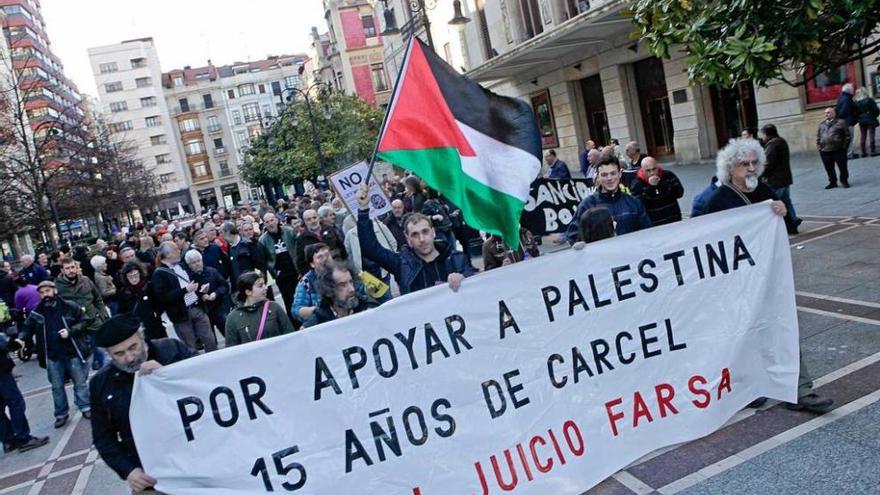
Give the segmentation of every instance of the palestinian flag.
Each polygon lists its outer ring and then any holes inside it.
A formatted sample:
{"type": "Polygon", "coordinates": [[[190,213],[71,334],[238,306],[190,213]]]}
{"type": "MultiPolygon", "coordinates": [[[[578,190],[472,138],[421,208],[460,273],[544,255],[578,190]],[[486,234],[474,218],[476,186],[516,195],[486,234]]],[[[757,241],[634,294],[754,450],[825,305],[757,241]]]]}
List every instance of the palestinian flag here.
{"type": "Polygon", "coordinates": [[[377,148],[377,157],[406,169],[422,178],[428,185],[441,193],[461,210],[466,223],[474,228],[499,235],[514,249],[519,246],[519,220],[532,183],[541,169],[541,145],[537,122],[530,106],[523,101],[494,94],[456,72],[416,37],[411,37],[383,125],[377,148]]]}

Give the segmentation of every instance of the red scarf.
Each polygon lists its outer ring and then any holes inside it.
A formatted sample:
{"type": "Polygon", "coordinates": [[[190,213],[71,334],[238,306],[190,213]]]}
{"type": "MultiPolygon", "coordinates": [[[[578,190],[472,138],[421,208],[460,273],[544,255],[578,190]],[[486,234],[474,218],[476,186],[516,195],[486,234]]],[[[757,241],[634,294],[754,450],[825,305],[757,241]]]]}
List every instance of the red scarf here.
{"type": "MultiPolygon", "coordinates": [[[[640,168],[637,173],[637,177],[643,181],[647,183],[649,177],[645,174],[644,170],[640,168]]],[[[663,172],[664,172],[662,168],[658,165],[657,165],[656,169],[656,173],[658,178],[662,178],[663,172]]]]}

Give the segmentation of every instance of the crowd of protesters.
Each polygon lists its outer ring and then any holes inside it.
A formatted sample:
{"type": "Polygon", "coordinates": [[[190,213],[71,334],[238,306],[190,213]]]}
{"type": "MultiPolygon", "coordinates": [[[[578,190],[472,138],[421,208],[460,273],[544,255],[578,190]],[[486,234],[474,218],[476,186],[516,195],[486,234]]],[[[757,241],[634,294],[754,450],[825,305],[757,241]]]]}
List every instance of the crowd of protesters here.
{"type": "MultiPolygon", "coordinates": [[[[0,409],[8,407],[12,418],[0,417],[5,452],[24,451],[47,444],[48,438],[31,436],[7,351],[17,351],[23,357],[33,353],[46,370],[53,391],[55,428],[64,427],[70,415],[64,385],[72,380],[75,404],[85,419],[92,419],[96,445],[106,462],[137,492],[156,482],[141,470],[126,417],[111,416],[119,404],[104,397],[130,397],[132,373],[148,370],[204,352],[284,335],[379,306],[395,296],[442,284],[458,291],[465,278],[476,273],[469,250],[482,242],[483,270],[490,270],[538,256],[540,239],[522,228],[520,247],[511,250],[498,235],[481,236],[465,224],[461,211],[417,177],[382,175],[381,185],[391,201],[391,212],[372,220],[366,191],[360,191],[358,212],[350,212],[340,197],[322,190],[279,199],[274,207],[265,202],[212,212],[187,221],[176,220],[138,226],[90,246],[79,245],[50,253],[22,256],[16,273],[6,264],[0,270],[0,297],[11,310],[17,333],[15,340],[0,331],[0,409]],[[89,394],[89,369],[100,370],[93,378],[89,394]]],[[[556,239],[580,250],[588,243],[682,220],[679,200],[685,191],[678,178],[632,142],[621,148],[616,142],[600,148],[591,141],[580,157],[581,172],[596,189],[581,202],[565,234],[556,239]]],[[[788,231],[796,234],[798,222],[788,190],[792,183],[787,144],[770,124],[761,130],[762,143],[752,137],[734,140],[718,154],[716,175],[694,201],[692,217],[771,199],[774,212],[785,217],[788,231]]],[[[816,395],[803,365],[799,401],[791,407],[820,413],[829,410],[832,402],[816,395]]],[[[568,178],[568,166],[548,152],[546,178],[568,178]]]]}

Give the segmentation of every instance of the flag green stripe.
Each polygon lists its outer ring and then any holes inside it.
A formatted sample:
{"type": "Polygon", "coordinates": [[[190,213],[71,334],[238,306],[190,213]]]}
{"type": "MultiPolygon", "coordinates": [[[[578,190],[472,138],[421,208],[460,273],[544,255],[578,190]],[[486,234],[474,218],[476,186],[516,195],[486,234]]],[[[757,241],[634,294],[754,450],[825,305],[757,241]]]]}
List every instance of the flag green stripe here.
{"type": "Polygon", "coordinates": [[[512,196],[494,189],[476,180],[465,173],[462,169],[460,157],[457,149],[451,147],[413,150],[395,150],[378,152],[377,157],[408,170],[420,177],[431,187],[440,192],[461,210],[465,221],[471,227],[501,236],[508,245],[515,249],[519,247],[519,224],[524,202],[512,196]]]}

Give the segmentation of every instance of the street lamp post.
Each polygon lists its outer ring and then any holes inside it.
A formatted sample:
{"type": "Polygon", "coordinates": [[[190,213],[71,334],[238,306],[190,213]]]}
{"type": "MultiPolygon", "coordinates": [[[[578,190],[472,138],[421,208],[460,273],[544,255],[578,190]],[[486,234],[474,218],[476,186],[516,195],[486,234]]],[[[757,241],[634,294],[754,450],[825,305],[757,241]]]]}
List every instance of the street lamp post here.
{"type": "MultiPolygon", "coordinates": [[[[431,50],[435,51],[431,29],[431,25],[427,11],[436,8],[437,4],[437,0],[403,0],[409,5],[409,9],[412,14],[419,16],[426,35],[426,41],[431,50]]],[[[400,34],[400,30],[397,26],[393,10],[388,8],[388,0],[382,0],[384,8],[385,29],[382,34],[385,36],[400,34]]],[[[461,0],[453,0],[454,16],[447,24],[455,26],[467,24],[471,20],[462,14],[461,0]]]]}
{"type": "Polygon", "coordinates": [[[302,96],[306,107],[311,129],[311,140],[317,157],[320,176],[318,183],[318,187],[323,190],[326,188],[326,164],[317,129],[317,124],[310,96],[311,91],[317,88],[323,87],[329,90],[333,90],[329,83],[319,81],[314,83],[304,90],[296,87],[286,88],[280,96],[285,103],[290,113],[291,124],[295,127],[297,126],[296,116],[291,105],[296,95],[302,96]],[[282,97],[284,93],[288,93],[286,98],[282,97]]]}

